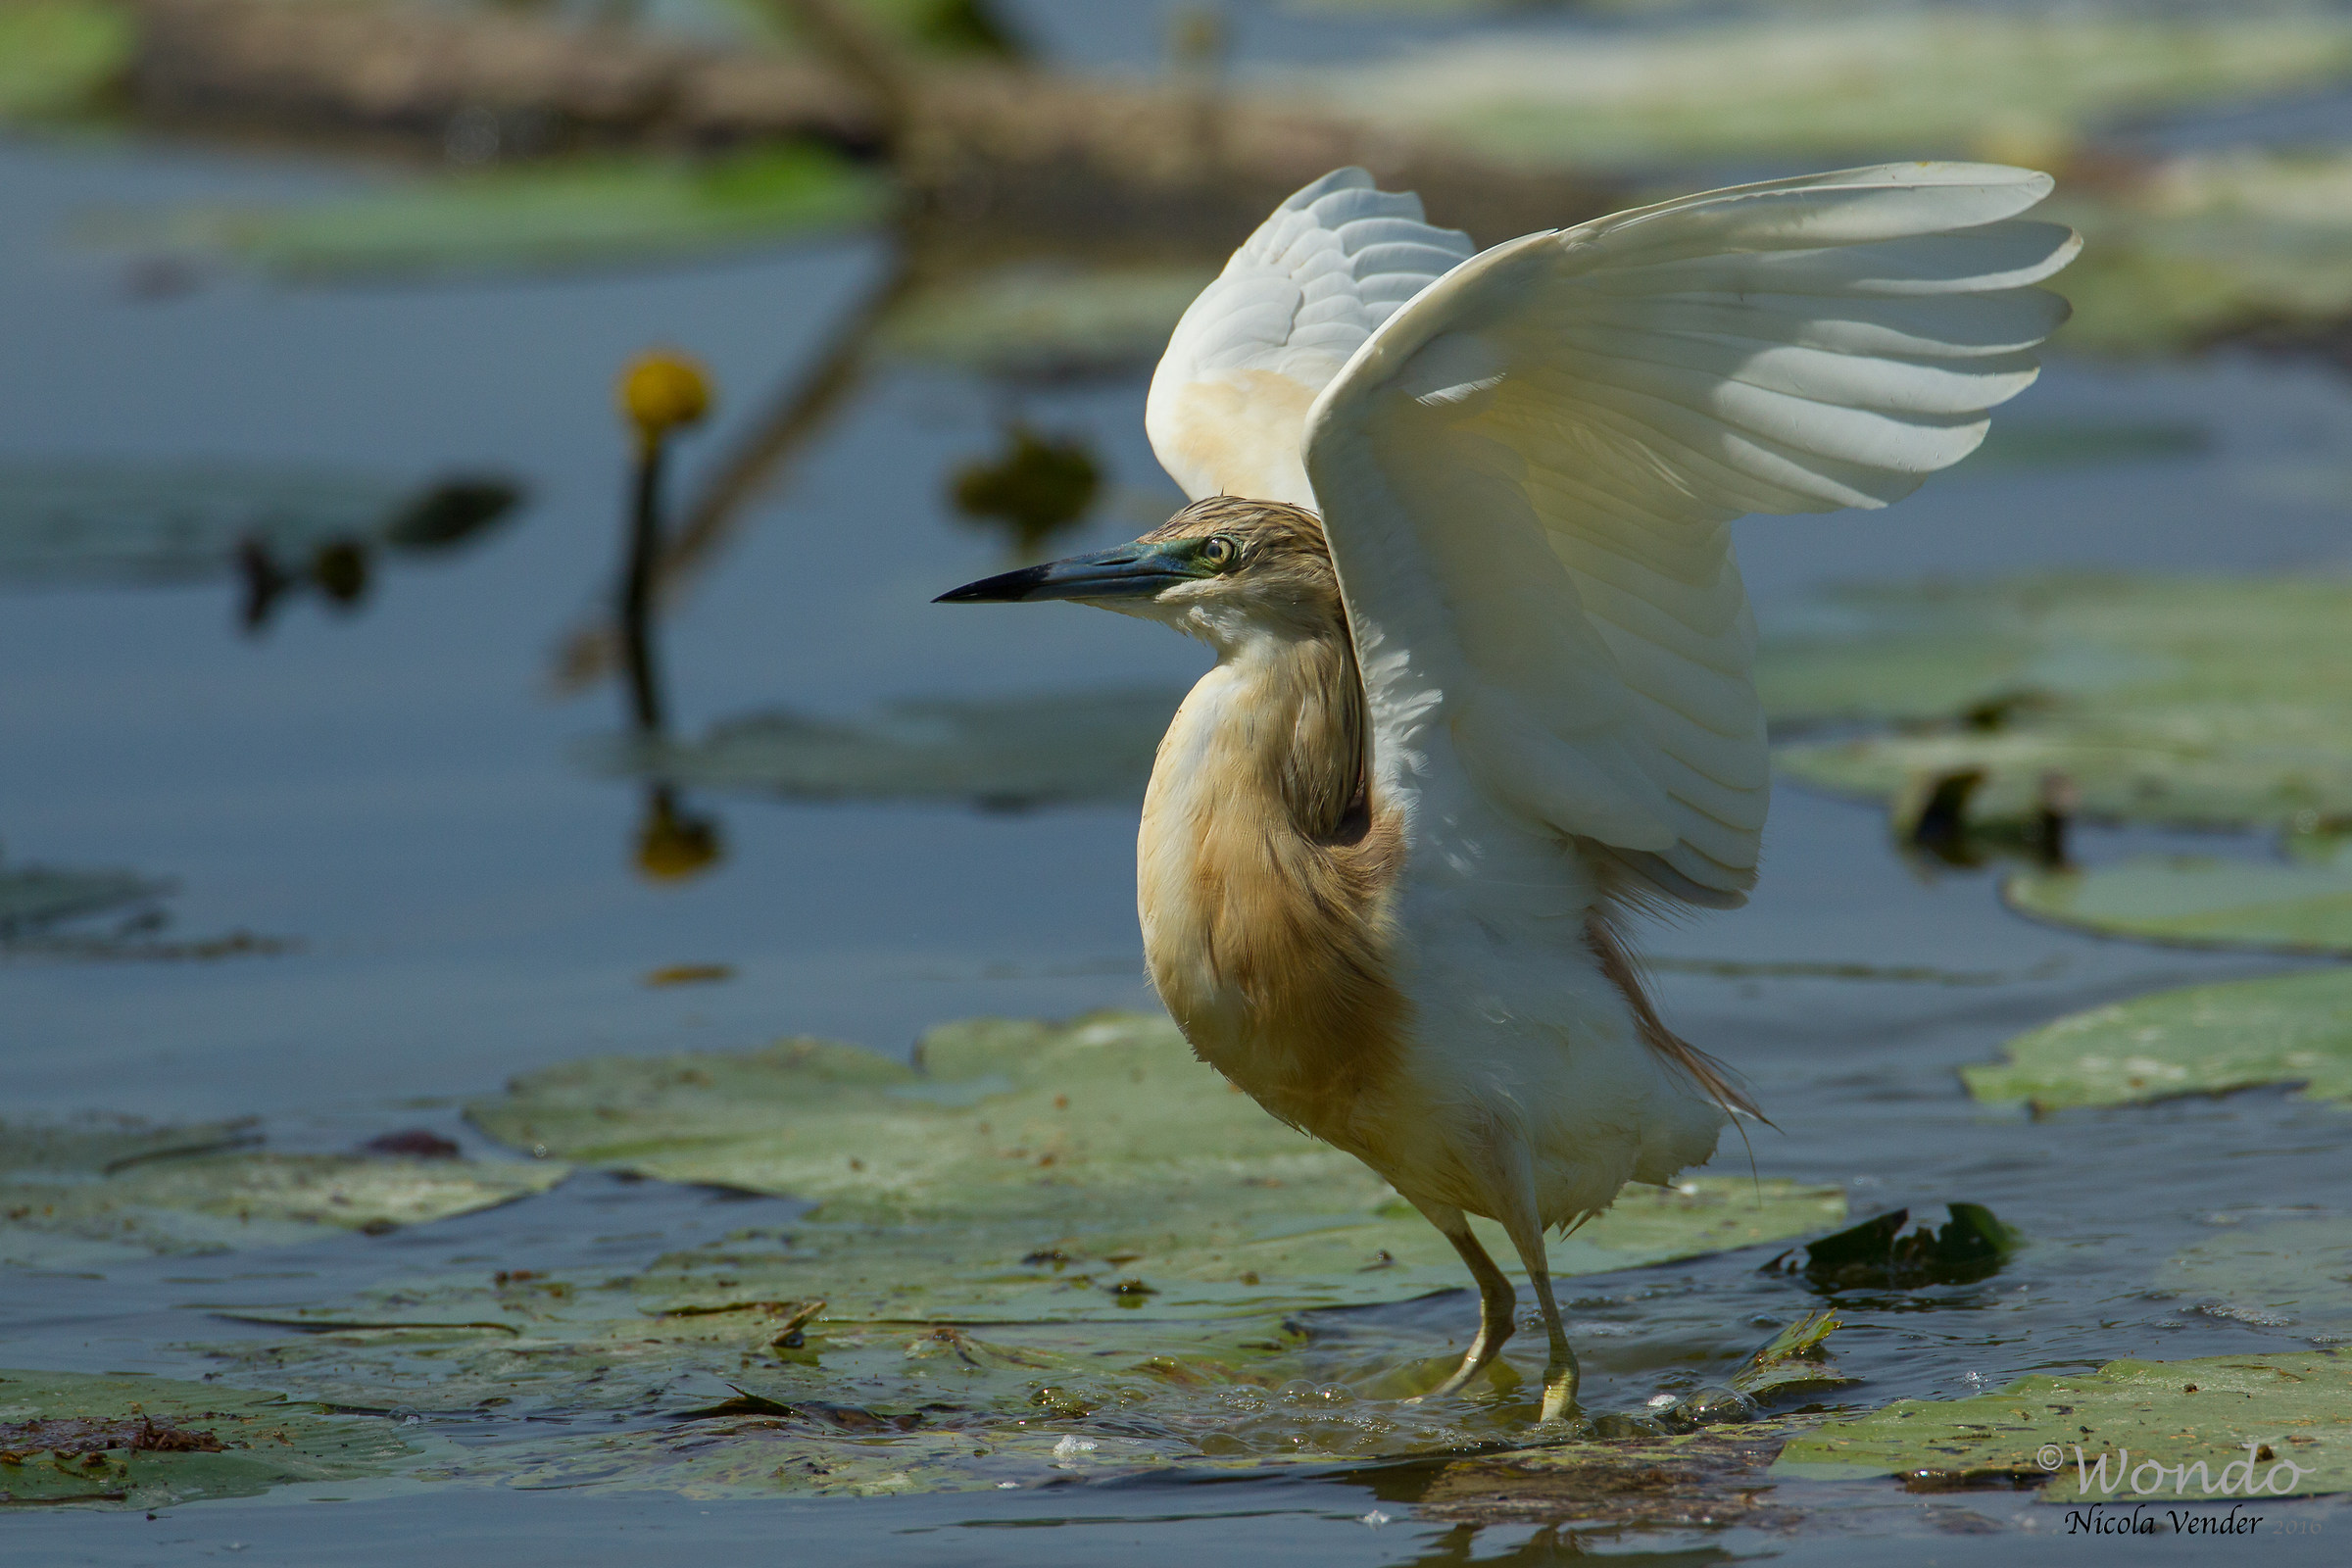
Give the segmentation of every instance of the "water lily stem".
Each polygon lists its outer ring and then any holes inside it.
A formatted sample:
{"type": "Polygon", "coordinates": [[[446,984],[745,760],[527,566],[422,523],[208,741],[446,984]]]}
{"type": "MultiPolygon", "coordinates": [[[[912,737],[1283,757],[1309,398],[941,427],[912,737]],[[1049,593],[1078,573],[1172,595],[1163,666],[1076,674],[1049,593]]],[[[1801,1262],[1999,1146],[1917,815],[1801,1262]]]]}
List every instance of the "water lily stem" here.
{"type": "Polygon", "coordinates": [[[632,715],[637,731],[647,736],[661,735],[665,729],[665,715],[653,644],[653,598],[656,567],[661,549],[660,494],[666,441],[661,434],[651,434],[640,442],[634,479],[627,560],[621,587],[619,616],[632,715]]]}

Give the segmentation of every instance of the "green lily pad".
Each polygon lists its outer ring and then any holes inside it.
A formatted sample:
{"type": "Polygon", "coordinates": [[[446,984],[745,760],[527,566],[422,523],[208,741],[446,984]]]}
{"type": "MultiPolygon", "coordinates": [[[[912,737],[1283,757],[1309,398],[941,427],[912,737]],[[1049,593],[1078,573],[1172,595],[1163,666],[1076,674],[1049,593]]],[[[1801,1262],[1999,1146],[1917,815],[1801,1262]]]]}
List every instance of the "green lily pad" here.
{"type": "Polygon", "coordinates": [[[893,308],[876,339],[884,352],[902,359],[938,364],[974,372],[1021,379],[1118,372],[1154,363],[1183,312],[1215,275],[1215,267],[1084,268],[1021,266],[947,280],[920,289],[893,308]]]}
{"type": "Polygon", "coordinates": [[[2065,291],[2077,308],[2064,335],[2069,347],[2132,352],[2190,349],[2249,326],[2268,329],[2333,322],[2352,313],[2352,283],[2340,262],[2352,240],[2352,155],[2339,148],[2283,153],[2238,148],[2173,158],[2137,179],[2081,196],[2063,186],[2046,216],[2076,225],[2086,237],[2081,263],[2068,273],[2065,291]]]}
{"type": "Polygon", "coordinates": [[[1826,1480],[1903,1474],[1917,1491],[2006,1481],[2042,1485],[2040,1501],[2069,1504],[2307,1494],[2352,1489],[2352,1359],[2324,1350],[2172,1361],[2117,1360],[2091,1372],[2025,1376],[1998,1392],[1956,1400],[1905,1399],[1857,1419],[1830,1422],[1788,1443],[1773,1474],[1826,1480]]]}
{"type": "MultiPolygon", "coordinates": [[[[1167,1018],[1111,1013],[1060,1025],[980,1019],[928,1032],[912,1068],[848,1045],[795,1040],[753,1054],[586,1060],[531,1074],[467,1115],[502,1143],[655,1177],[803,1198],[819,1204],[789,1246],[759,1256],[760,1298],[825,1298],[841,1316],[957,1322],[1106,1319],[1147,1306],[1155,1318],[1383,1301],[1461,1284],[1459,1261],[1436,1231],[1357,1161],[1282,1125],[1199,1060],[1167,1018]]],[[[1629,1190],[1614,1208],[1551,1250],[1556,1271],[1579,1274],[1742,1247],[1814,1228],[1843,1211],[1835,1190],[1719,1180],[1629,1190]]],[[[676,1305],[695,1299],[695,1284],[681,1277],[676,1305]]]]}
{"type": "Polygon", "coordinates": [[[383,1416],[328,1414],[267,1392],[143,1376],[0,1369],[0,1512],[12,1506],[74,1504],[150,1509],[202,1499],[255,1496],[286,1485],[378,1481],[412,1471],[428,1459],[454,1452],[453,1445],[402,1430],[383,1416]]]}
{"type": "Polygon", "coordinates": [[[1730,1387],[1749,1399],[1760,1402],[1817,1394],[1856,1383],[1828,1360],[1826,1347],[1830,1336],[1842,1324],[1834,1312],[1825,1310],[1805,1316],[1787,1326],[1762,1348],[1730,1379],[1730,1387]]]}
{"type": "MultiPolygon", "coordinates": [[[[983,57],[1017,59],[1028,53],[1021,33],[1000,14],[1002,7],[991,0],[840,0],[839,10],[897,49],[946,59],[983,57]]],[[[819,40],[811,40],[796,20],[795,8],[764,4],[758,0],[708,0],[710,12],[735,22],[745,36],[772,48],[828,58],[819,40]]]]}
{"type": "Polygon", "coordinates": [[[2336,577],[2147,578],[2062,574],[1982,583],[1848,591],[1824,606],[1813,623],[1774,640],[1759,666],[1759,693],[1784,729],[1828,721],[1896,723],[1904,728],[1840,740],[1784,744],[1775,755],[1783,774],[1836,792],[1891,800],[1970,769],[1986,775],[1970,799],[1971,816],[1995,821],[2032,817],[2049,774],[2064,774],[2088,816],[2190,826],[2283,825],[2307,829],[2352,813],[2352,654],[2337,631],[2352,612],[2352,584],[2336,577]]]}
{"type": "MultiPolygon", "coordinates": [[[[1466,1335],[1474,1314],[1458,1260],[1432,1228],[1357,1163],[1276,1122],[1198,1060],[1166,1018],[1103,1013],[1064,1024],[981,1019],[931,1030],[911,1065],[847,1045],[798,1039],[758,1052],[579,1061],[530,1074],[467,1114],[498,1139],[614,1170],[812,1200],[810,1210],[672,1252],[623,1276],[444,1269],[331,1301],[217,1311],[288,1332],[209,1348],[229,1376],[343,1404],[466,1415],[469,1452],[430,1474],[480,1483],[663,1488],[690,1495],[863,1494],[990,1487],[1165,1466],[1320,1462],[1494,1445],[1534,1417],[1534,1375],[1508,1352],[1465,1397],[1410,1404],[1459,1358],[1461,1343],[1376,1313],[1300,1314],[1455,1291],[1466,1335]]],[[[1697,1255],[1835,1225],[1844,1208],[1836,1191],[1776,1182],[1699,1181],[1633,1192],[1552,1252],[1566,1275],[1697,1255]]],[[[1751,1354],[1724,1348],[1724,1387],[1639,1429],[1746,1418],[1761,1399],[1836,1383],[1815,1323],[1751,1354]]],[[[1638,1335],[1664,1335],[1678,1366],[1721,1333],[1701,1293],[1645,1309],[1638,1335]]],[[[1595,1353],[1663,1354],[1616,1337],[1595,1353]]]]}
{"type": "Polygon", "coordinates": [[[689,255],[854,228],[878,220],[891,200],[887,181],[829,151],[786,146],[700,161],[647,155],[600,156],[439,175],[368,194],[263,210],[190,212],[149,222],[115,221],[98,236],[115,242],[225,250],[279,273],[312,278],[545,269],[689,255]]]}
{"type": "Polygon", "coordinates": [[[159,1128],[128,1119],[0,1125],[0,1261],[48,1268],[149,1253],[196,1253],[293,1244],[345,1230],[377,1231],[466,1213],[545,1191],[568,1173],[562,1163],[237,1152],[254,1139],[247,1122],[159,1128]]]}
{"type": "Polygon", "coordinates": [[[237,571],[252,553],[289,572],[332,547],[381,548],[431,554],[471,539],[511,515],[522,493],[517,485],[493,476],[451,476],[427,485],[410,485],[367,475],[250,465],[45,464],[0,466],[0,583],[184,582],[237,571]]]}
{"type": "Polygon", "coordinates": [[[1411,51],[1409,58],[1302,75],[1296,90],[1316,92],[1376,122],[1441,131],[1494,156],[1533,163],[1647,168],[1695,159],[1966,155],[2034,160],[2060,153],[2103,121],[2172,107],[2325,84],[2352,74],[2352,24],[2323,12],[2166,17],[2090,9],[2023,13],[1899,9],[1802,17],[1742,18],[1688,27],[1557,38],[1510,34],[1411,51]]]}
{"type": "Polygon", "coordinates": [[[2011,907],[2034,917],[2102,933],[2180,946],[2352,955],[2352,859],[2318,865],[2252,862],[2202,856],[2144,856],[2085,870],[2015,871],[2003,883],[2003,898],[2011,907]]]}
{"type": "Polygon", "coordinates": [[[17,0],[0,8],[0,117],[24,120],[84,109],[126,75],[133,62],[137,43],[137,23],[128,9],[93,0],[17,0]]]}
{"type": "MultiPolygon", "coordinates": [[[[1507,1353],[1464,1398],[1407,1403],[1449,1370],[1461,1348],[1348,1313],[1309,1324],[1284,1313],[1172,1318],[1148,1299],[1141,1310],[1079,1322],[913,1323],[838,1317],[827,1302],[750,1299],[768,1284],[760,1254],[791,1248],[797,1229],[751,1234],[667,1260],[637,1280],[473,1279],[406,1283],[358,1302],[270,1319],[306,1332],[284,1342],[220,1345],[211,1354],[243,1375],[348,1404],[415,1406],[474,1417],[471,1464],[445,1471],[454,1478],[536,1485],[660,1486],[702,1496],[783,1492],[862,1494],[1033,1484],[1063,1474],[1394,1456],[1489,1446],[1520,1437],[1535,1411],[1535,1373],[1507,1353]],[[661,1271],[692,1268],[734,1285],[738,1299],[662,1311],[661,1271]],[[410,1316],[407,1327],[365,1313],[410,1316]]],[[[1752,1420],[1759,1403],[1806,1397],[1847,1381],[1820,1356],[1831,1319],[1801,1321],[1745,1360],[1726,1357],[1726,1382],[1656,1413],[1599,1415],[1588,1436],[1617,1441],[1752,1420]]],[[[1681,1317],[1668,1305],[1643,1313],[1659,1344],[1629,1350],[1648,1364],[1690,1365],[1693,1336],[1717,1338],[1697,1301],[1681,1317]]],[[[953,1239],[940,1240],[941,1268],[960,1267],[953,1239]]],[[[1511,1348],[1541,1359],[1541,1341],[1511,1348]]]]}
{"type": "Polygon", "coordinates": [[[629,741],[594,759],[600,765],[681,786],[779,794],[787,798],[955,801],[1008,810],[1062,803],[1141,800],[1157,746],[1184,692],[1176,688],[1146,687],[994,699],[903,701],[857,719],[821,719],[785,712],[757,714],[722,723],[696,742],[629,741]]]}
{"type": "Polygon", "coordinates": [[[1963,1067],[1962,1077],[1973,1097],[1985,1102],[2029,1101],[2037,1112],[2083,1105],[2113,1105],[2274,1084],[2302,1084],[2306,1098],[2352,1100],[2352,970],[2336,968],[2271,978],[2165,991],[2077,1013],[2008,1042],[2002,1063],[1963,1067]]]}

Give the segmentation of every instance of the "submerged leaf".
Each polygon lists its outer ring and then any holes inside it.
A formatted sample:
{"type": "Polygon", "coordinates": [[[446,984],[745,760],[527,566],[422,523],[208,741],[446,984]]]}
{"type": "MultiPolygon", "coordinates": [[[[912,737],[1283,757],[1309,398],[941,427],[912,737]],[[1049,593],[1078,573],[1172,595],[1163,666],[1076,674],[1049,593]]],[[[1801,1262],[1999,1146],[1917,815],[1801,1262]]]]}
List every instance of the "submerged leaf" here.
{"type": "Polygon", "coordinates": [[[0,1125],[0,1261],[47,1266],[143,1253],[214,1252],[237,1248],[287,1245],[345,1230],[377,1231],[467,1212],[545,1191],[568,1172],[561,1163],[233,1152],[256,1139],[247,1121],[166,1128],[121,1119],[0,1125]]]}
{"type": "Polygon", "coordinates": [[[610,754],[606,764],[673,785],[780,794],[790,798],[950,801],[1012,809],[1069,802],[1131,802],[1141,798],[1160,737],[1184,693],[1179,688],[1139,688],[993,699],[903,701],[858,720],[819,719],[784,712],[754,715],[722,723],[695,742],[631,741],[610,754]]]}
{"type": "Polygon", "coordinates": [[[87,1116],[65,1121],[0,1123],[0,1173],[42,1172],[50,1179],[107,1176],[148,1161],[222,1152],[261,1141],[253,1118],[194,1124],[158,1125],[133,1117],[87,1116]]]}
{"type": "Polygon", "coordinates": [[[382,1416],[325,1414],[267,1392],[135,1375],[0,1369],[0,1512],[12,1505],[88,1504],[150,1509],[200,1499],[256,1496],[281,1485],[391,1476],[456,1451],[445,1442],[399,1430],[382,1416]]]}
{"type": "Polygon", "coordinates": [[[1955,1400],[1904,1399],[1857,1419],[1830,1422],[1788,1443],[1772,1473],[1799,1479],[1844,1479],[1902,1474],[1914,1491],[2004,1483],[2042,1487],[2040,1500],[2057,1503],[2305,1494],[2352,1489],[2352,1358],[2316,1351],[2164,1361],[2117,1360],[2091,1372],[2025,1376],[1998,1392],[1955,1400]]]}
{"type": "Polygon", "coordinates": [[[2352,955],[2352,857],[2323,864],[2267,864],[2200,856],[2145,856],[2091,869],[2013,873],[2002,886],[2005,903],[2022,913],[2105,934],[2184,946],[2352,955]]]}
{"type": "Polygon", "coordinates": [[[54,925],[94,914],[140,909],[172,891],[175,884],[122,870],[76,870],[37,865],[0,866],[0,944],[34,934],[54,925]]]}
{"type": "Polygon", "coordinates": [[[2352,970],[2334,968],[2264,979],[2168,990],[2077,1013],[2009,1041],[2002,1063],[1963,1067],[1961,1077],[1980,1102],[2029,1101],[2036,1111],[2083,1105],[2113,1105],[2274,1084],[2302,1084],[2308,1098],[2352,1099],[2352,970]]]}
{"type": "Polygon", "coordinates": [[[1413,1504],[1419,1517],[1468,1525],[1574,1522],[1651,1530],[1768,1529],[1793,1522],[1791,1511],[1771,1505],[1768,1470],[1782,1443],[1781,1429],[1769,1426],[1729,1426],[1677,1435],[1629,1434],[1614,1441],[1570,1442],[1454,1461],[1441,1469],[1413,1504]]]}
{"type": "MultiPolygon", "coordinates": [[[[2345,1288],[2352,1276],[2352,1223],[2341,1216],[2315,1214],[2264,1224],[2233,1223],[2167,1260],[2157,1278],[2160,1289],[2180,1295],[2209,1315],[2263,1327],[2330,1331],[2314,1339],[2340,1342],[2352,1325],[2352,1299],[2345,1288]]],[[[2225,1213],[2215,1220],[2238,1218],[2225,1213]]]]}

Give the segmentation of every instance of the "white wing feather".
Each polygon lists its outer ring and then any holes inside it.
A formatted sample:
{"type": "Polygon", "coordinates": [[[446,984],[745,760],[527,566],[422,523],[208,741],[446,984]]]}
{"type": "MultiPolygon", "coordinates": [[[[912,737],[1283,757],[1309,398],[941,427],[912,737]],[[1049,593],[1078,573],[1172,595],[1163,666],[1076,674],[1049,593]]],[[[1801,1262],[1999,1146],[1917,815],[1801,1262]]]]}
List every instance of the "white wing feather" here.
{"type": "Polygon", "coordinates": [[[1306,413],[1315,398],[1396,309],[1473,253],[1466,234],[1427,224],[1418,196],[1380,192],[1366,172],[1351,168],[1337,171],[1293,195],[1235,254],[1219,277],[1187,309],[1155,372],[1147,409],[1147,430],[1159,461],[1193,499],[1225,494],[1313,506],[1301,459],[1306,413]]]}
{"type": "MultiPolygon", "coordinates": [[[[2066,227],[2016,219],[2050,190],[2048,176],[1995,166],[1910,163],[1711,192],[1507,243],[1463,264],[1388,315],[1308,412],[1305,496],[1276,465],[1200,470],[1236,493],[1320,505],[1373,698],[1376,778],[1392,800],[1408,800],[1435,748],[1450,748],[1476,790],[1523,823],[1596,846],[1620,866],[1619,892],[1735,906],[1752,883],[1770,785],[1763,719],[1750,675],[1755,634],[1726,527],[1737,515],[1884,507],[1976,448],[1993,408],[2034,381],[2033,348],[2066,317],[2064,301],[2030,285],[2066,266],[2080,242],[2066,227]]],[[[1339,331],[1305,353],[1258,322],[1301,315],[1269,280],[1308,270],[1240,257],[1176,334],[1186,356],[1169,391],[1153,383],[1153,446],[1192,488],[1190,398],[1262,369],[1306,386],[1339,331]],[[1195,318],[1227,286],[1250,299],[1195,318]]]]}

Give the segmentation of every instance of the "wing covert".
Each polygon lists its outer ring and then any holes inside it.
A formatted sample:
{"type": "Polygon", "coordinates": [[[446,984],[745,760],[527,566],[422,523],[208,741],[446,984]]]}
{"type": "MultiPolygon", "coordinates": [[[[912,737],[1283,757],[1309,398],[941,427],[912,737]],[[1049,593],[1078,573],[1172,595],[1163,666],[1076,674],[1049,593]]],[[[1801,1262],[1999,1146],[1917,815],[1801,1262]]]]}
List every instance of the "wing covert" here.
{"type": "Polygon", "coordinates": [[[1298,191],[1235,253],[1222,272],[1184,314],[1155,371],[1147,408],[1147,432],[1161,463],[1192,499],[1226,494],[1313,505],[1300,457],[1307,412],[1315,398],[1396,308],[1473,253],[1467,234],[1426,224],[1418,196],[1379,191],[1366,171],[1348,167],[1298,191]]]}
{"type": "Polygon", "coordinates": [[[2081,243],[2068,228],[2018,218],[2050,190],[2048,176],[1995,166],[1912,163],[1706,193],[1497,246],[1448,273],[1389,318],[1330,383],[1309,414],[1305,465],[1340,572],[1374,706],[1376,768],[1392,790],[1431,745],[1450,744],[1478,787],[1508,809],[1601,850],[1625,871],[1623,892],[1717,906],[1737,906],[1752,883],[1770,784],[1763,719],[1751,679],[1755,634],[1727,528],[1738,515],[1886,506],[1978,446],[1992,409],[2034,380],[2034,349],[2066,316],[2064,301],[2031,285],[2065,267],[2081,243]]]}

